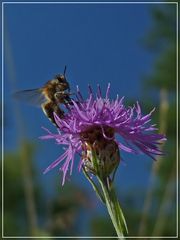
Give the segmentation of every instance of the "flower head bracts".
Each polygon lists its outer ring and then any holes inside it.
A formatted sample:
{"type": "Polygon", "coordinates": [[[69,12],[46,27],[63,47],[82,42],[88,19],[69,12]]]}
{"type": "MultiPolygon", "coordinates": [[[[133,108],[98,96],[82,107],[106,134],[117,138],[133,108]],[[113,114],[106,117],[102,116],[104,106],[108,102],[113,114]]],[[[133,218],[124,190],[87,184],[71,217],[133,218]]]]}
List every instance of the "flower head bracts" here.
{"type": "MultiPolygon", "coordinates": [[[[56,115],[55,116],[55,120],[59,128],[58,130],[58,134],[53,134],[48,131],[48,135],[41,138],[48,139],[52,138],[56,140],[58,144],[65,145],[66,151],[44,171],[46,172],[60,164],[63,161],[61,169],[63,172],[63,185],[68,170],[70,167],[70,175],[72,172],[75,153],[81,154],[82,150],[82,133],[86,132],[89,128],[93,128],[101,127],[104,138],[116,141],[120,149],[130,153],[140,154],[144,153],[154,159],[154,155],[160,155],[163,153],[159,148],[159,143],[165,140],[164,135],[158,134],[153,132],[156,130],[155,125],[150,124],[152,114],[154,109],[148,114],[143,117],[139,103],[137,102],[135,106],[126,108],[123,103],[124,97],[120,98],[117,96],[116,100],[110,100],[109,97],[110,84],[109,83],[104,99],[102,95],[99,85],[96,97],[89,85],[89,96],[85,101],[77,87],[77,101],[72,100],[73,105],[71,106],[70,110],[63,119],[56,115]],[[112,129],[114,133],[112,136],[107,136],[106,132],[106,128],[112,129]],[[118,142],[115,138],[115,134],[119,135],[124,141],[124,143],[118,142]]],[[[79,165],[79,170],[82,163],[82,159],[79,165]]]]}

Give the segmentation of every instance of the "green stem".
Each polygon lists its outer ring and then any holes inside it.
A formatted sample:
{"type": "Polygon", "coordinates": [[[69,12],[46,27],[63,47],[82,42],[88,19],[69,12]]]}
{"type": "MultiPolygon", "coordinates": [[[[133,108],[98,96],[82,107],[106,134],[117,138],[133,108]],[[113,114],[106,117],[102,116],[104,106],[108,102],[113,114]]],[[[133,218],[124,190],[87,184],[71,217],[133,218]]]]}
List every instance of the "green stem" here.
{"type": "Polygon", "coordinates": [[[97,186],[96,185],[92,180],[86,171],[84,167],[82,169],[85,176],[88,180],[92,186],[97,195],[102,202],[103,203],[105,204],[105,200],[104,197],[97,186]]]}
{"type": "Polygon", "coordinates": [[[116,195],[114,189],[112,185],[109,187],[108,187],[106,182],[101,180],[99,177],[98,180],[101,186],[104,196],[106,203],[107,209],[110,216],[115,229],[118,237],[120,238],[118,239],[124,239],[124,234],[125,230],[127,233],[127,228],[125,220],[116,195]]]}
{"type": "Polygon", "coordinates": [[[99,188],[92,180],[89,176],[84,167],[83,170],[84,174],[87,179],[88,179],[96,193],[100,198],[106,205],[109,214],[117,234],[118,238],[122,240],[124,239],[124,233],[128,233],[126,222],[122,211],[119,202],[112,184],[114,179],[115,174],[117,167],[114,171],[114,173],[112,179],[108,176],[104,174],[102,163],[104,161],[99,161],[102,159],[98,159],[95,151],[92,151],[92,167],[94,171],[94,175],[96,176],[98,181],[101,188],[100,192],[99,188]]]}

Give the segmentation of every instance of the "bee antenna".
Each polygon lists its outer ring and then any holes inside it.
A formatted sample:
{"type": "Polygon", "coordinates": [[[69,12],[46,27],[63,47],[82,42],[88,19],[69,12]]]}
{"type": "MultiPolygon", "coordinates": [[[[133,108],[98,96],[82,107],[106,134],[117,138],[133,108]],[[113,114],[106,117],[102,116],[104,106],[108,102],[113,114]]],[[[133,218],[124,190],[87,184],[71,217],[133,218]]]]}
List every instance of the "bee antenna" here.
{"type": "Polygon", "coordinates": [[[67,67],[66,68],[66,64],[65,66],[63,75],[65,76],[67,67]]]}

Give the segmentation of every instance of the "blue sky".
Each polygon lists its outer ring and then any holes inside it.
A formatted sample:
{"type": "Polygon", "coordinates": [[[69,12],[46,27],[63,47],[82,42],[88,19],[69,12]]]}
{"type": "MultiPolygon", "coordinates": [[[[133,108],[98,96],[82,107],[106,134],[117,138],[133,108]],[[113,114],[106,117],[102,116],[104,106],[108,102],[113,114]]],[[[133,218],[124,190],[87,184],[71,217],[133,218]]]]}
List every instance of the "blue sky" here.
{"type": "MultiPolygon", "coordinates": [[[[14,110],[15,104],[11,94],[16,90],[27,89],[31,89],[42,86],[46,81],[51,79],[55,74],[63,72],[65,64],[67,67],[67,76],[73,93],[77,84],[85,96],[87,95],[87,84],[89,83],[95,89],[98,82],[104,91],[108,83],[111,82],[111,97],[115,98],[117,93],[120,96],[125,96],[125,101],[132,99],[139,100],[142,93],[142,76],[152,70],[153,56],[144,49],[141,43],[142,38],[146,35],[151,25],[150,10],[150,5],[146,4],[85,4],[4,4],[4,19],[5,69],[4,75],[5,95],[5,116],[7,120],[5,132],[5,149],[15,149],[17,145],[18,128],[14,110]]],[[[35,158],[41,180],[47,182],[57,177],[58,170],[54,170],[45,176],[41,172],[62,152],[61,148],[50,141],[46,142],[37,138],[45,133],[40,127],[43,126],[48,128],[55,132],[56,130],[44,115],[40,109],[22,104],[18,104],[20,108],[26,128],[27,137],[38,144],[38,150],[35,158]]],[[[130,156],[129,154],[121,153],[126,163],[121,165],[117,175],[119,187],[121,189],[136,188],[140,185],[145,187],[148,181],[149,170],[152,160],[143,156],[130,156]]],[[[74,169],[72,181],[83,182],[84,176],[76,174],[78,169],[74,169]]]]}

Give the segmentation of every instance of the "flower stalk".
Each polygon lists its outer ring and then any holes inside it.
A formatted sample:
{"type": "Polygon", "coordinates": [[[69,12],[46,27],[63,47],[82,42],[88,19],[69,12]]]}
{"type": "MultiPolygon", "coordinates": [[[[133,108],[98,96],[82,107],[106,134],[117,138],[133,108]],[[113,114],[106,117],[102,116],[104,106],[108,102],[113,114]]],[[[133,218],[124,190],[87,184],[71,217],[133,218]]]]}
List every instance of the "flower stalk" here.
{"type": "Polygon", "coordinates": [[[119,239],[124,239],[124,235],[128,233],[127,225],[122,211],[117,197],[113,186],[112,183],[110,187],[108,187],[108,185],[99,178],[98,179],[100,184],[104,195],[105,201],[106,206],[116,232],[119,239]]]}
{"type": "MultiPolygon", "coordinates": [[[[95,152],[94,150],[92,153],[92,165],[94,168],[96,172],[96,176],[99,184],[99,188],[91,178],[85,168],[83,168],[83,172],[86,178],[88,179],[96,193],[104,204],[106,205],[109,214],[114,227],[116,232],[119,239],[124,239],[124,235],[128,233],[127,225],[122,211],[115,191],[113,184],[114,175],[116,171],[116,167],[114,170],[114,173],[112,178],[112,180],[110,176],[103,176],[103,172],[101,169],[101,165],[98,163],[102,162],[102,160],[98,158],[95,152]]],[[[111,161],[111,159],[108,160],[111,161]]]]}

